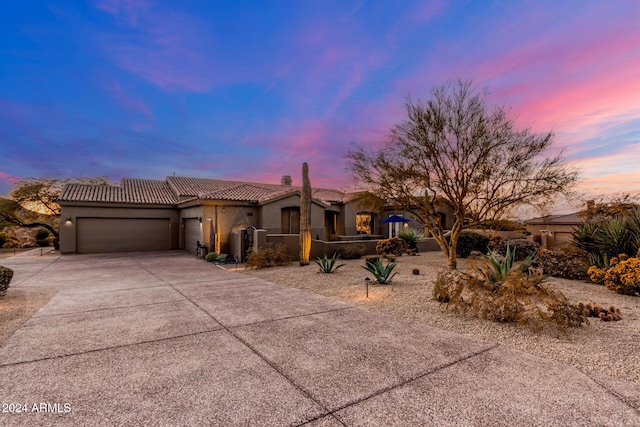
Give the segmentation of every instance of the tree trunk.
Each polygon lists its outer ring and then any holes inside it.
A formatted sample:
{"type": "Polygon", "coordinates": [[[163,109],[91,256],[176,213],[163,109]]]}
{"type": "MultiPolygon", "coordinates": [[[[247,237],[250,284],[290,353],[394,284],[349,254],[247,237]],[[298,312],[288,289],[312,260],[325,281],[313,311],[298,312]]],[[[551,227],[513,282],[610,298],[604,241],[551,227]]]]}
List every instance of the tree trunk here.
{"type": "Polygon", "coordinates": [[[46,229],[52,233],[55,238],[59,238],[59,234],[51,225],[44,223],[36,222],[30,223],[26,223],[18,218],[2,213],[0,213],[0,217],[5,221],[14,225],[27,228],[36,228],[41,227],[46,229]]]}
{"type": "Polygon", "coordinates": [[[308,164],[305,161],[302,168],[302,183],[301,198],[300,221],[300,265],[302,266],[309,265],[311,242],[311,186],[309,176],[308,164]]]}

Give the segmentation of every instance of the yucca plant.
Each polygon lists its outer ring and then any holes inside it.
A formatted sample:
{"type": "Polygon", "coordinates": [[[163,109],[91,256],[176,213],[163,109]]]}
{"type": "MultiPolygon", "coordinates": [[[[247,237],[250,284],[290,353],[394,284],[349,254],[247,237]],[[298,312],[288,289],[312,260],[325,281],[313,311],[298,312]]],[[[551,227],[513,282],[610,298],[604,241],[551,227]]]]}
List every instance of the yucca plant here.
{"type": "Polygon", "coordinates": [[[319,258],[313,261],[320,267],[320,272],[325,274],[329,274],[333,273],[343,266],[346,264],[342,264],[336,265],[336,262],[339,257],[335,253],[332,258],[328,258],[326,253],[323,258],[319,258]]]}
{"type": "Polygon", "coordinates": [[[371,273],[379,284],[386,284],[390,283],[392,279],[398,272],[391,274],[393,270],[396,266],[396,263],[389,263],[385,266],[380,260],[373,262],[367,262],[363,268],[371,273]]]}

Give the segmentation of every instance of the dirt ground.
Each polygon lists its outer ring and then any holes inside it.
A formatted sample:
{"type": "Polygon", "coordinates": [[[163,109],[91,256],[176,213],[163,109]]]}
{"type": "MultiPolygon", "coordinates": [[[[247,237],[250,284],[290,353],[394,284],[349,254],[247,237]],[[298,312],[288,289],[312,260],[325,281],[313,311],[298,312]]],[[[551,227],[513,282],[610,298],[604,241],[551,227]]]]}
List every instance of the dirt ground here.
{"type": "Polygon", "coordinates": [[[43,306],[49,302],[57,292],[57,290],[50,288],[18,287],[9,287],[5,296],[0,296],[0,344],[11,335],[25,322],[43,306]]]}

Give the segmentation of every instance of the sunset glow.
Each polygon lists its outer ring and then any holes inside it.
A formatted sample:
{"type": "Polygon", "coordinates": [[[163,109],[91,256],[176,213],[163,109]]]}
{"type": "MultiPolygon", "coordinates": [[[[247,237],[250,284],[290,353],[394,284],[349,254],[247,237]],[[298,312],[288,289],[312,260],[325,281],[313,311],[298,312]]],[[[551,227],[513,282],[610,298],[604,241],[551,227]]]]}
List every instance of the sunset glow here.
{"type": "Polygon", "coordinates": [[[178,175],[279,183],[281,175],[291,175],[298,185],[300,165],[308,161],[313,185],[344,189],[352,185],[343,156],[353,143],[374,148],[384,145],[390,128],[402,118],[405,96],[426,99],[430,88],[451,78],[472,79],[489,90],[491,102],[509,106],[522,126],[555,134],[554,150],[564,149],[569,162],[582,170],[582,191],[593,193],[640,192],[640,2],[632,0],[507,2],[442,0],[397,2],[371,1],[184,2],[144,0],[91,0],[83,1],[6,2],[2,19],[2,62],[0,82],[0,195],[6,195],[19,178],[46,176],[109,176],[113,182],[125,177],[161,179],[174,173],[178,175]]]}

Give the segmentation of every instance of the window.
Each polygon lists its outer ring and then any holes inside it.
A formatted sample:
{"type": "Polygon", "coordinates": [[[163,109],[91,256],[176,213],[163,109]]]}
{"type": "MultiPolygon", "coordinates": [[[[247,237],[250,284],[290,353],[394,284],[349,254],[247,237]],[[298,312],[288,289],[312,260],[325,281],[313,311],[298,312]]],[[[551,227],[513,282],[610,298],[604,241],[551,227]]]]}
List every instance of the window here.
{"type": "Polygon", "coordinates": [[[281,212],[281,233],[286,234],[299,234],[300,230],[300,207],[290,207],[288,208],[283,208],[281,212]]]}
{"type": "Polygon", "coordinates": [[[374,223],[375,225],[375,214],[367,213],[360,213],[356,215],[356,234],[374,234],[375,230],[374,223]]]}

